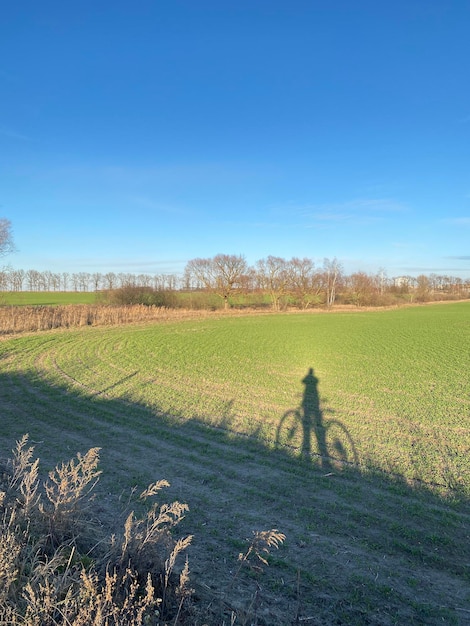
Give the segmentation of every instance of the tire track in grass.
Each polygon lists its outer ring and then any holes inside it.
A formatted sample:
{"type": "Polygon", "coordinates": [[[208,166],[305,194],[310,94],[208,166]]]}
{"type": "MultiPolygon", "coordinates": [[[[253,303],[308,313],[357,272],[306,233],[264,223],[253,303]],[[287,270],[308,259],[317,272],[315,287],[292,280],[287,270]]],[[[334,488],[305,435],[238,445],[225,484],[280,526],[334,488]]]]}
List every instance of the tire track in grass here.
{"type": "MultiPolygon", "coordinates": [[[[226,573],[224,563],[234,556],[232,539],[248,537],[255,524],[274,517],[290,536],[289,553],[300,552],[301,557],[296,564],[305,571],[315,571],[319,559],[323,570],[337,573],[345,557],[357,576],[361,569],[358,564],[367,559],[368,550],[361,547],[361,543],[352,541],[348,532],[341,538],[341,524],[336,523],[336,533],[323,534],[314,524],[314,531],[301,530],[299,537],[299,525],[306,514],[301,508],[312,513],[319,506],[324,513],[326,505],[333,510],[329,515],[330,521],[336,517],[335,510],[342,502],[331,489],[331,483],[321,486],[323,477],[310,469],[298,472],[290,459],[281,461],[268,455],[261,458],[258,450],[244,453],[244,466],[241,472],[238,453],[232,445],[210,440],[205,433],[197,437],[192,429],[178,432],[179,440],[171,429],[162,429],[151,439],[127,428],[115,425],[113,429],[114,444],[112,452],[103,450],[103,457],[108,457],[107,464],[116,468],[112,483],[116,482],[116,472],[129,472],[130,460],[127,446],[133,448],[132,454],[139,459],[150,459],[155,445],[156,467],[179,477],[172,488],[182,500],[186,492],[195,496],[195,509],[203,512],[198,519],[188,514],[188,527],[194,521],[199,529],[209,526],[213,531],[207,539],[218,557],[201,561],[202,554],[208,547],[204,545],[193,548],[197,576],[204,582],[204,574],[210,573],[206,583],[209,587],[214,578],[221,581],[226,573]],[[289,515],[285,511],[285,496],[273,497],[279,484],[289,485],[299,510],[291,503],[289,515]],[[311,491],[312,480],[321,481],[306,507],[304,491],[311,491]],[[191,458],[184,454],[188,440],[192,442],[191,458]],[[311,555],[305,555],[307,546],[313,551],[311,555]],[[203,444],[199,453],[197,442],[203,444]],[[266,494],[271,494],[270,499],[262,496],[266,494]]],[[[391,555],[387,564],[389,575],[393,569],[395,581],[400,575],[401,559],[391,555]]],[[[95,430],[86,429],[87,435],[80,438],[85,442],[87,438],[94,440],[99,420],[93,419],[95,430]]],[[[291,580],[296,560],[291,553],[291,569],[281,575],[287,581],[289,572],[291,580]]],[[[145,471],[150,479],[162,477],[162,473],[150,476],[155,465],[154,461],[145,471]]],[[[448,593],[449,582],[442,577],[440,583],[448,593]]],[[[377,529],[383,525],[383,516],[373,522],[377,529]]],[[[64,416],[78,418],[81,414],[75,411],[64,416]]],[[[114,501],[105,499],[102,505],[116,505],[114,501]]],[[[34,387],[29,391],[37,400],[39,396],[34,387]]],[[[366,536],[361,541],[367,546],[372,540],[366,536]]],[[[337,591],[345,591],[337,581],[337,591]]],[[[118,419],[117,411],[112,411],[113,415],[118,419]]],[[[347,507],[342,507],[347,518],[347,507]]],[[[145,479],[141,472],[140,480],[145,479]]]]}
{"type": "MultiPolygon", "coordinates": [[[[286,545],[275,555],[271,565],[259,580],[261,609],[265,624],[286,626],[296,612],[297,571],[303,600],[303,616],[315,615],[319,622],[358,624],[412,623],[422,614],[427,625],[441,623],[446,613],[438,607],[449,607],[455,617],[469,583],[463,572],[468,559],[468,504],[450,506],[427,490],[413,490],[403,481],[366,475],[350,470],[326,475],[318,468],[278,451],[270,451],[254,441],[208,427],[195,420],[182,419],[162,413],[157,404],[147,408],[117,396],[118,387],[111,388],[112,394],[97,394],[106,378],[107,367],[94,386],[88,374],[76,385],[53,367],[52,355],[61,350],[73,351],[74,343],[56,347],[50,344],[17,354],[7,362],[0,360],[2,385],[0,395],[3,440],[16,431],[21,436],[17,415],[29,415],[43,442],[38,447],[39,455],[57,463],[57,451],[65,459],[92,446],[101,445],[104,474],[98,492],[103,515],[111,522],[120,509],[119,495],[136,484],[142,487],[157,478],[168,478],[172,487],[161,497],[188,502],[190,509],[183,529],[197,535],[190,552],[190,564],[199,594],[209,594],[208,587],[218,591],[230,581],[229,570],[236,567],[236,555],[246,547],[252,530],[277,527],[288,535],[286,545]]],[[[242,576],[237,585],[238,601],[249,600],[255,587],[250,576],[242,576]]],[[[108,383],[112,384],[135,370],[131,361],[127,371],[109,367],[108,383]]],[[[99,372],[101,357],[94,365],[99,372]]],[[[93,361],[93,350],[86,359],[93,361]]],[[[58,362],[67,374],[59,357],[58,362]]]]}
{"type": "MultiPolygon", "coordinates": [[[[367,561],[369,569],[373,566],[388,580],[406,576],[401,556],[390,554],[385,569],[377,554],[371,559],[369,546],[374,540],[374,532],[381,536],[380,530],[362,534],[360,541],[353,539],[358,530],[356,525],[337,520],[337,509],[341,509],[346,520],[350,518],[351,502],[346,506],[328,479],[315,470],[296,465],[291,459],[243,448],[243,465],[240,465],[239,442],[212,440],[206,430],[192,423],[175,430],[160,423],[153,437],[146,432],[142,421],[149,417],[147,410],[135,410],[132,429],[125,425],[126,406],[105,408],[106,420],[88,414],[89,400],[79,398],[64,409],[60,397],[44,396],[34,383],[18,386],[17,391],[22,398],[26,392],[40,409],[36,417],[38,421],[52,413],[61,415],[60,424],[86,420],[86,428],[78,433],[68,431],[66,437],[68,444],[97,445],[101,428],[112,426],[113,449],[103,447],[102,455],[108,470],[113,467],[112,475],[103,482],[106,489],[117,483],[124,491],[129,471],[134,471],[143,488],[144,481],[172,475],[177,477],[170,492],[180,499],[190,501],[187,529],[194,523],[199,532],[209,530],[190,551],[201,590],[227,577],[227,564],[236,557],[237,548],[250,533],[268,520],[273,520],[289,537],[287,550],[279,556],[281,571],[280,577],[268,578],[274,586],[282,579],[285,593],[293,594],[295,582],[294,569],[300,568],[304,573],[317,571],[317,576],[331,576],[330,600],[333,604],[344,591],[344,559],[354,576],[362,576],[364,581],[371,577],[360,564],[367,561]],[[281,484],[289,488],[289,497],[278,491],[281,484]],[[330,520],[330,526],[325,534],[320,525],[330,520]],[[148,465],[143,472],[141,459],[147,459],[148,465]],[[318,508],[323,515],[314,514],[318,508]],[[312,530],[305,528],[307,521],[312,530]],[[187,454],[189,441],[191,453],[187,454]]],[[[119,506],[109,490],[100,501],[103,512],[119,506]]],[[[452,578],[441,575],[440,584],[444,593],[452,595],[452,578]]],[[[49,421],[46,427],[49,437],[64,440],[64,433],[59,426],[53,430],[49,421]]],[[[372,528],[380,529],[385,521],[381,514],[367,521],[372,528]]],[[[248,597],[252,590],[249,581],[244,581],[240,593],[248,597]]],[[[281,608],[274,601],[272,619],[286,619],[278,615],[281,608]]],[[[425,567],[413,574],[418,578],[429,576],[425,567]]],[[[350,487],[357,497],[358,479],[352,479],[350,487]]],[[[347,487],[349,478],[339,476],[338,480],[347,487]]],[[[395,497],[395,506],[406,497],[395,497]]],[[[294,611],[293,603],[288,603],[287,610],[294,611]]],[[[361,507],[355,511],[361,516],[361,507]]]]}

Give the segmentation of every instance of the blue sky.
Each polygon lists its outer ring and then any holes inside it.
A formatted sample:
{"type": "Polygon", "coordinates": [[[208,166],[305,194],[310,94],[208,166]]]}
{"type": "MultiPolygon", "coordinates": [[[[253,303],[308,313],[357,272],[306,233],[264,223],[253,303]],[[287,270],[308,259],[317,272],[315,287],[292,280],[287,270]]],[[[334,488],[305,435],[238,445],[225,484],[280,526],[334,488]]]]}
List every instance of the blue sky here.
{"type": "Polygon", "coordinates": [[[346,272],[385,270],[389,276],[437,273],[470,277],[470,4],[465,0],[346,1],[334,0],[82,0],[78,2],[17,0],[3,4],[0,29],[0,216],[12,220],[17,252],[2,260],[15,268],[58,271],[180,273],[190,258],[243,253],[250,264],[269,255],[310,257],[320,266],[325,257],[341,260],[346,272]]]}

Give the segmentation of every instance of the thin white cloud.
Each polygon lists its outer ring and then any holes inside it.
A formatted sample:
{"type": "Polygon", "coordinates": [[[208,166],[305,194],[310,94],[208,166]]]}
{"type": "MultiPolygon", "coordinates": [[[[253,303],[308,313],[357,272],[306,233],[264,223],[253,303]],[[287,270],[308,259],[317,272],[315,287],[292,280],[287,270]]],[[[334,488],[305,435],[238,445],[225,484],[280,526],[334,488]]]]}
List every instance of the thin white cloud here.
{"type": "Polygon", "coordinates": [[[147,197],[138,195],[140,196],[132,196],[128,198],[129,202],[138,207],[143,209],[152,211],[157,212],[162,212],[172,214],[177,214],[181,215],[186,213],[185,211],[177,207],[166,205],[147,197]]]}
{"type": "Polygon", "coordinates": [[[418,273],[426,274],[427,275],[431,273],[440,274],[448,274],[454,272],[462,272],[462,267],[436,266],[403,266],[399,268],[402,272],[415,274],[418,273]]]}
{"type": "Polygon", "coordinates": [[[285,222],[271,221],[264,221],[256,220],[258,221],[238,220],[224,220],[223,222],[227,227],[234,228],[257,229],[264,231],[268,230],[293,229],[304,227],[306,227],[302,224],[298,223],[292,223],[286,224],[285,222]]]}
{"type": "MultiPolygon", "coordinates": [[[[105,261],[107,266],[112,267],[124,267],[128,268],[133,267],[140,267],[138,268],[148,267],[152,268],[153,267],[165,266],[184,263],[186,262],[183,260],[155,260],[129,261],[124,259],[122,260],[117,260],[105,261]]],[[[92,267],[98,263],[103,264],[103,259],[93,261],[81,262],[81,266],[86,267],[92,267]]]]}
{"type": "Polygon", "coordinates": [[[253,175],[252,170],[241,164],[235,163],[227,165],[222,163],[207,161],[209,162],[177,162],[166,164],[142,165],[90,163],[79,162],[49,167],[46,172],[53,176],[58,175],[65,176],[69,174],[85,177],[96,177],[101,179],[137,182],[144,182],[167,181],[181,183],[181,181],[190,182],[210,181],[227,182],[241,180],[253,175]]]}
{"type": "Polygon", "coordinates": [[[393,248],[401,249],[405,250],[410,248],[414,246],[409,245],[411,244],[400,242],[392,242],[391,244],[393,248]]]}
{"type": "Polygon", "coordinates": [[[403,213],[409,209],[404,204],[395,200],[387,198],[359,198],[348,201],[337,203],[314,204],[295,207],[285,207],[284,210],[288,210],[290,214],[294,213],[316,223],[321,222],[365,224],[384,220],[392,214],[403,213]]]}
{"type": "Polygon", "coordinates": [[[470,217],[458,217],[454,218],[447,218],[442,220],[442,222],[459,226],[465,226],[470,225],[470,217]]]}
{"type": "Polygon", "coordinates": [[[7,128],[5,127],[0,126],[0,135],[8,138],[17,140],[26,141],[30,141],[29,137],[23,134],[7,128]]]}
{"type": "Polygon", "coordinates": [[[56,266],[60,262],[61,271],[76,272],[81,271],[107,273],[105,272],[156,274],[163,273],[168,274],[181,273],[188,259],[169,259],[151,260],[145,259],[141,260],[93,258],[89,258],[85,261],[82,259],[42,259],[43,265],[56,266]]]}
{"type": "Polygon", "coordinates": [[[314,212],[309,216],[312,217],[316,220],[323,222],[338,222],[336,223],[344,222],[348,222],[357,218],[357,216],[353,213],[334,211],[336,210],[327,210],[322,212],[314,212]]]}

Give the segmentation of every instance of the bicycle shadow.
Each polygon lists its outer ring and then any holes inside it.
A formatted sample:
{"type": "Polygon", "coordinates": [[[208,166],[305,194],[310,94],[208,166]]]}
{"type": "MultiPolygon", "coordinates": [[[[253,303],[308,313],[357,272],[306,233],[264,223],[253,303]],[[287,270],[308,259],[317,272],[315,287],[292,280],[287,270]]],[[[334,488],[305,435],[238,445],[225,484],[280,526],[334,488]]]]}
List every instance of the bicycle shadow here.
{"type": "MultiPolygon", "coordinates": [[[[276,448],[289,447],[299,451],[301,458],[311,463],[316,456],[321,468],[326,471],[331,471],[345,464],[358,465],[359,461],[354,442],[347,428],[340,420],[334,419],[325,420],[318,388],[319,380],[315,375],[313,368],[310,368],[301,383],[305,386],[300,407],[288,410],[281,419],[277,429],[276,438],[276,448]]],[[[330,408],[327,412],[333,412],[330,408]]]]}

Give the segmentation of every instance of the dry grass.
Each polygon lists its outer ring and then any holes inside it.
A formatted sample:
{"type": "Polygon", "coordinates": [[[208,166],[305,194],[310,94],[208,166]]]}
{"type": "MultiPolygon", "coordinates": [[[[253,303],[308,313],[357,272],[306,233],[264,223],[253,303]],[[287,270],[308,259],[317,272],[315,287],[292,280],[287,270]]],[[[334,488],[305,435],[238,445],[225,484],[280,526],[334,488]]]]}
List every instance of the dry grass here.
{"type": "MultiPolygon", "coordinates": [[[[113,535],[108,541],[103,536],[94,549],[90,542],[91,506],[94,487],[98,479],[99,448],[92,448],[84,455],[56,467],[41,485],[38,476],[38,459],[33,460],[33,448],[28,446],[28,439],[26,435],[18,443],[3,475],[2,510],[0,545],[0,623],[41,625],[64,624],[76,626],[110,624],[134,625],[163,623],[166,613],[171,614],[176,595],[186,599],[187,566],[178,585],[171,577],[178,557],[189,545],[191,537],[174,540],[170,531],[182,518],[187,506],[178,502],[159,506],[154,502],[141,520],[131,511],[120,535],[113,535]]],[[[142,498],[154,497],[168,483],[161,481],[145,491],[142,498]]],[[[96,522],[92,528],[96,540],[96,522]]]]}
{"type": "Polygon", "coordinates": [[[225,315],[239,316],[249,314],[265,314],[271,311],[250,309],[231,309],[227,311],[219,310],[172,308],[149,305],[91,305],[71,304],[69,305],[47,306],[43,305],[35,306],[0,306],[0,335],[8,335],[20,333],[91,326],[115,326],[136,323],[158,321],[174,321],[188,319],[196,319],[225,315]]]}
{"type": "MultiPolygon", "coordinates": [[[[86,453],[56,467],[42,483],[39,478],[39,460],[33,458],[34,451],[25,435],[16,445],[12,456],[2,468],[0,488],[0,624],[39,626],[127,626],[225,623],[219,618],[226,609],[223,600],[215,611],[214,606],[197,607],[192,599],[193,591],[190,586],[188,558],[178,567],[192,540],[191,534],[175,539],[172,531],[181,521],[189,507],[177,501],[160,505],[152,500],[170,483],[163,480],[153,483],[140,494],[139,502],[153,501],[140,518],[132,509],[128,514],[121,531],[108,537],[92,518],[93,489],[99,478],[99,448],[92,448],[86,453]]],[[[286,537],[277,531],[256,532],[253,541],[245,554],[240,555],[240,563],[232,581],[237,578],[241,568],[255,559],[264,565],[270,549],[278,547],[286,537]]],[[[232,612],[230,624],[253,624],[248,610],[237,620],[237,615],[232,612]]]]}
{"type": "MultiPolygon", "coordinates": [[[[188,312],[183,310],[174,310],[163,307],[139,305],[118,306],[106,305],[67,305],[63,306],[0,306],[0,333],[7,334],[25,332],[33,332],[61,328],[66,328],[90,326],[117,325],[130,323],[156,320],[179,319],[188,316],[188,312]]],[[[204,315],[203,310],[198,315],[204,315]]]]}
{"type": "MultiPolygon", "coordinates": [[[[252,308],[220,310],[177,308],[170,308],[161,306],[137,304],[132,305],[92,304],[70,304],[54,306],[42,305],[20,306],[0,306],[0,335],[42,331],[61,328],[65,329],[92,326],[109,326],[156,321],[172,321],[196,318],[204,318],[225,315],[237,316],[244,315],[266,315],[274,311],[264,308],[252,308]]],[[[335,305],[335,312],[353,312],[376,311],[378,307],[373,307],[349,305],[335,305]]],[[[380,310],[385,310],[415,306],[422,306],[422,304],[397,303],[389,306],[381,306],[380,310]]],[[[309,313],[323,313],[331,311],[324,308],[313,308],[308,310],[309,313]]],[[[303,309],[288,308],[284,311],[291,314],[307,312],[303,309]]]]}

